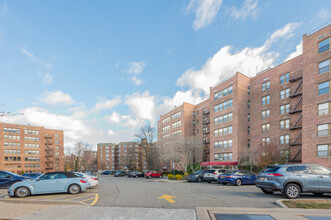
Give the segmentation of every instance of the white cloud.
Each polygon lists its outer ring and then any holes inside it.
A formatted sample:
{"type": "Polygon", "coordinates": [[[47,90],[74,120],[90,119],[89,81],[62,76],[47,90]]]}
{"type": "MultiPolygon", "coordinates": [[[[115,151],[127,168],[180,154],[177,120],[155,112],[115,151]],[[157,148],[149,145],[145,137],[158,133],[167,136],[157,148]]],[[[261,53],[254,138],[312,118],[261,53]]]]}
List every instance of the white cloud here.
{"type": "Polygon", "coordinates": [[[116,133],[112,130],[108,130],[107,133],[109,136],[114,136],[115,134],[116,133]]]}
{"type": "Polygon", "coordinates": [[[272,66],[278,55],[278,53],[268,51],[272,45],[281,38],[287,39],[292,36],[292,32],[300,25],[297,23],[290,23],[270,35],[270,36],[261,47],[253,48],[247,47],[237,52],[231,52],[232,47],[229,45],[223,47],[218,52],[208,59],[200,70],[188,69],[177,81],[177,85],[182,87],[189,86],[191,93],[194,97],[199,97],[202,91],[204,96],[209,93],[209,87],[233,75],[238,71],[246,75],[254,76],[258,72],[268,67],[272,66]]]}
{"type": "Polygon", "coordinates": [[[24,113],[24,115],[18,115],[14,117],[1,118],[1,121],[6,123],[29,124],[35,126],[44,126],[45,128],[63,130],[64,132],[64,139],[65,147],[71,147],[78,141],[82,140],[93,133],[93,130],[88,126],[86,124],[83,120],[79,115],[75,114],[68,116],[54,114],[42,108],[34,107],[30,107],[19,112],[24,113]]]}
{"type": "Polygon", "coordinates": [[[318,12],[317,17],[323,20],[329,19],[330,17],[330,12],[328,8],[324,7],[318,12]]]}
{"type": "Polygon", "coordinates": [[[135,93],[127,97],[127,99],[124,103],[129,106],[133,115],[138,119],[154,121],[155,123],[155,98],[148,93],[150,92],[146,90],[143,94],[137,93],[135,93]]]}
{"type": "Polygon", "coordinates": [[[187,8],[187,11],[194,11],[196,17],[193,23],[193,27],[195,31],[203,27],[210,25],[214,20],[222,4],[223,0],[191,0],[187,8]]]}
{"type": "Polygon", "coordinates": [[[31,52],[24,48],[22,48],[21,51],[21,53],[25,55],[33,61],[38,64],[46,68],[49,68],[53,65],[50,63],[44,62],[42,59],[38,58],[31,52]]]}
{"type": "Polygon", "coordinates": [[[296,47],[296,51],[295,51],[289,55],[288,55],[284,61],[285,62],[298,56],[302,54],[303,50],[303,44],[302,39],[301,41],[296,47]]]}
{"type": "Polygon", "coordinates": [[[136,76],[132,76],[134,77],[131,77],[132,82],[136,85],[141,85],[142,84],[142,80],[138,79],[136,76]]]}
{"type": "Polygon", "coordinates": [[[245,0],[240,9],[237,9],[234,5],[230,10],[230,15],[236,20],[242,19],[243,20],[250,16],[254,18],[256,18],[258,15],[259,8],[257,7],[258,5],[258,0],[245,0]]]}
{"type": "Polygon", "coordinates": [[[117,123],[117,124],[121,123],[122,118],[120,114],[115,111],[111,114],[113,115],[107,116],[106,115],[106,119],[111,123],[117,123]]]}
{"type": "Polygon", "coordinates": [[[109,123],[120,124],[124,125],[125,126],[133,128],[137,128],[142,121],[141,120],[132,118],[132,116],[130,115],[121,115],[115,111],[109,116],[105,116],[105,118],[109,123]]]}
{"type": "Polygon", "coordinates": [[[104,98],[99,99],[99,101],[97,102],[92,110],[95,111],[105,110],[112,109],[116,106],[120,104],[121,102],[121,97],[119,96],[115,97],[114,99],[108,100],[104,98]]]}
{"type": "Polygon", "coordinates": [[[53,81],[53,76],[51,74],[47,73],[45,74],[43,74],[43,83],[46,84],[51,84],[53,81]]]}
{"type": "Polygon", "coordinates": [[[63,93],[62,91],[58,91],[50,92],[46,91],[44,93],[40,99],[42,102],[51,105],[56,105],[60,104],[69,105],[74,104],[74,102],[70,95],[68,94],[63,93]]]}
{"type": "Polygon", "coordinates": [[[141,61],[140,62],[132,61],[129,65],[128,73],[135,74],[140,74],[142,73],[145,66],[146,66],[145,62],[141,61]]]}

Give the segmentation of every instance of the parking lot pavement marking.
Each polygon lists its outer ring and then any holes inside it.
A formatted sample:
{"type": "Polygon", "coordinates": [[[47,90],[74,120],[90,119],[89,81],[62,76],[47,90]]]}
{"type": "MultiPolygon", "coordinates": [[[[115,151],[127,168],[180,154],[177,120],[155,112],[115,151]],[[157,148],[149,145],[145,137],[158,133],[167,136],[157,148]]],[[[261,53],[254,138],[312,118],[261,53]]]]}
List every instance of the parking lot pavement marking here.
{"type": "Polygon", "coordinates": [[[176,198],[176,196],[166,195],[162,195],[164,196],[159,197],[159,199],[164,199],[168,201],[170,203],[176,203],[176,201],[175,201],[171,198],[176,198]]]}
{"type": "Polygon", "coordinates": [[[65,201],[66,201],[79,198],[84,197],[91,196],[90,193],[89,195],[85,195],[72,197],[68,199],[62,200],[65,201]]]}
{"type": "Polygon", "coordinates": [[[98,200],[98,193],[96,193],[95,200],[90,204],[91,206],[95,205],[95,204],[98,200]]]}
{"type": "Polygon", "coordinates": [[[73,197],[72,196],[74,195],[70,195],[66,194],[67,195],[62,195],[50,197],[46,199],[44,199],[45,201],[50,200],[56,199],[55,200],[59,198],[73,197]]]}
{"type": "MultiPolygon", "coordinates": [[[[54,194],[52,195],[47,196],[43,195],[38,195],[31,197],[30,196],[30,200],[36,200],[42,198],[47,198],[56,197],[62,194],[54,194]]],[[[68,195],[67,193],[66,195],[68,195]]],[[[29,198],[28,196],[27,198],[29,198]]]]}
{"type": "Polygon", "coordinates": [[[254,194],[247,194],[250,196],[257,196],[254,194]]]}

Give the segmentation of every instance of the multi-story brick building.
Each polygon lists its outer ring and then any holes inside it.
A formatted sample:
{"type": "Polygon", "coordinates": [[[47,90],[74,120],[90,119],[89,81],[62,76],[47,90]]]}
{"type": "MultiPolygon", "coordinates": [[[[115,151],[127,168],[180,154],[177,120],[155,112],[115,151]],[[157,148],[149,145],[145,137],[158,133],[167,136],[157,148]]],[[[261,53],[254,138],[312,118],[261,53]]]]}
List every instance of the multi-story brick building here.
{"type": "Polygon", "coordinates": [[[146,170],[146,163],[142,156],[141,148],[138,143],[134,142],[120,142],[119,144],[109,143],[99,143],[97,146],[97,152],[98,170],[128,170],[126,169],[135,170],[146,170]]]}
{"type": "Polygon", "coordinates": [[[331,167],[331,101],[330,84],[331,76],[330,67],[331,52],[330,48],[331,25],[308,35],[303,35],[303,54],[296,57],[275,67],[267,69],[250,78],[238,72],[234,76],[210,88],[210,98],[196,105],[185,103],[181,106],[161,116],[158,122],[158,140],[164,142],[171,139],[177,133],[169,128],[172,117],[179,110],[190,117],[181,118],[181,123],[188,126],[180,127],[181,132],[185,132],[184,138],[195,136],[203,139],[205,150],[205,156],[209,155],[210,161],[226,165],[236,165],[242,157],[246,157],[256,162],[267,153],[270,147],[281,155],[285,155],[290,162],[317,163],[331,167]],[[203,121],[202,126],[198,121],[203,121]],[[203,134],[199,133],[203,128],[203,134]],[[199,115],[203,108],[203,113],[199,115]]]}
{"type": "Polygon", "coordinates": [[[97,151],[85,151],[84,153],[84,157],[86,160],[85,171],[92,172],[97,172],[98,169],[97,164],[97,151]]]}
{"type": "Polygon", "coordinates": [[[16,173],[37,172],[42,172],[59,171],[64,169],[64,157],[63,134],[62,130],[47,129],[42,127],[23,125],[0,123],[0,170],[5,170],[16,173]]]}

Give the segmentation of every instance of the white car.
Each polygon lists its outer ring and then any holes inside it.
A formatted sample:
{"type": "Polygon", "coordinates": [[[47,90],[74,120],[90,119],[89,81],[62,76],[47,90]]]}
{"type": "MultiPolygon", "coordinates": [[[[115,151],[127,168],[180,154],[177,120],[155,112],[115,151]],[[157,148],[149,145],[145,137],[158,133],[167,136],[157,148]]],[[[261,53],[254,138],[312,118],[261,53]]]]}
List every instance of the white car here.
{"type": "Polygon", "coordinates": [[[84,178],[89,182],[91,187],[97,186],[99,184],[98,177],[93,175],[83,173],[79,172],[75,172],[76,175],[84,178]]]}

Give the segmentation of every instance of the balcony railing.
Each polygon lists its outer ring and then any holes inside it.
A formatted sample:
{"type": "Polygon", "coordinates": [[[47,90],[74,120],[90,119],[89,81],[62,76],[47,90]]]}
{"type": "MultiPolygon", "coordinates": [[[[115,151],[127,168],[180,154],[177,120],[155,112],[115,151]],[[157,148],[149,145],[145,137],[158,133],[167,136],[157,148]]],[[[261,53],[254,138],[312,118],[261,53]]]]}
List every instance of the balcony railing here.
{"type": "Polygon", "coordinates": [[[211,122],[207,119],[204,119],[203,122],[204,125],[209,124],[211,122]]]}
{"type": "Polygon", "coordinates": [[[206,115],[210,113],[210,111],[208,110],[203,110],[203,115],[206,115]]]}

